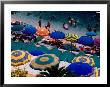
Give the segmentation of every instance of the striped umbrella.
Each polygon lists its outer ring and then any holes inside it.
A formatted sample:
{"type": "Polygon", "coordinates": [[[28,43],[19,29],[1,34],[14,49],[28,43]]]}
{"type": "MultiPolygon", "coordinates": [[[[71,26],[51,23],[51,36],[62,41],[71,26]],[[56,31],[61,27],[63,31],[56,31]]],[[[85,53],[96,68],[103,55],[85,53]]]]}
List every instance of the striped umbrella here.
{"type": "Polygon", "coordinates": [[[76,57],[71,61],[74,62],[78,62],[87,63],[92,66],[96,65],[95,64],[93,58],[89,58],[88,56],[78,56],[80,57],[76,57]]]}
{"type": "Polygon", "coordinates": [[[95,67],[94,69],[94,73],[95,77],[99,77],[100,75],[100,68],[95,67]]]}
{"type": "Polygon", "coordinates": [[[50,67],[55,66],[59,64],[59,58],[57,57],[53,54],[46,54],[42,55],[38,57],[37,57],[33,60],[31,61],[30,66],[32,68],[36,70],[38,69],[41,70],[45,70],[47,68],[52,68],[50,67]]]}
{"type": "Polygon", "coordinates": [[[78,38],[78,35],[74,34],[68,33],[65,37],[66,40],[72,42],[76,42],[78,38]]]}
{"type": "MultiPolygon", "coordinates": [[[[71,42],[71,47],[72,45],[72,43],[77,41],[78,37],[78,35],[74,34],[68,33],[65,37],[66,40],[71,42]]],[[[71,50],[72,52],[72,49],[71,50]]]]}
{"type": "Polygon", "coordinates": [[[99,77],[100,75],[100,68],[94,67],[93,72],[94,73],[90,76],[93,77],[99,77]]]}
{"type": "Polygon", "coordinates": [[[11,65],[14,66],[18,66],[23,65],[28,62],[30,61],[31,57],[31,56],[28,52],[19,50],[15,50],[11,52],[11,65]]]}

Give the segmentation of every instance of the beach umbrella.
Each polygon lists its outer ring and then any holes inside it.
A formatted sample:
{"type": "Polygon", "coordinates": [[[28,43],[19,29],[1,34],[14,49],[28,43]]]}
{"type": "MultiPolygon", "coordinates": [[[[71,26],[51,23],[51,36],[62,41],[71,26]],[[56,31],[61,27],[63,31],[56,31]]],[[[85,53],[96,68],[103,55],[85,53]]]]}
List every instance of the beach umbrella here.
{"type": "Polygon", "coordinates": [[[11,52],[11,65],[14,66],[24,65],[26,63],[30,61],[31,57],[31,56],[28,52],[20,50],[15,50],[11,52]]]}
{"type": "Polygon", "coordinates": [[[23,30],[24,26],[22,25],[11,25],[11,30],[14,31],[19,31],[23,30]]]}
{"type": "Polygon", "coordinates": [[[23,34],[31,35],[35,34],[37,30],[36,29],[36,28],[31,25],[26,25],[23,30],[23,32],[22,30],[23,34]]]}
{"type": "Polygon", "coordinates": [[[45,53],[39,50],[30,50],[29,53],[34,56],[44,55],[43,54],[45,53]]]}
{"type": "Polygon", "coordinates": [[[73,62],[75,63],[71,63],[66,69],[69,71],[67,72],[74,73],[78,76],[80,77],[81,76],[86,76],[84,77],[89,76],[93,73],[93,67],[86,63],[78,62],[73,62]]]}
{"type": "Polygon", "coordinates": [[[39,56],[35,58],[35,59],[31,61],[30,66],[32,68],[36,70],[38,69],[39,70],[44,70],[48,68],[52,68],[50,67],[55,66],[59,64],[59,58],[53,54],[46,54],[39,56]]]}
{"type": "Polygon", "coordinates": [[[65,38],[65,34],[63,32],[57,31],[55,31],[51,33],[50,36],[52,38],[56,41],[53,42],[55,43],[57,47],[62,47],[63,43],[62,45],[63,42],[60,42],[62,41],[57,39],[64,39],[65,38]]]}
{"type": "Polygon", "coordinates": [[[78,37],[78,35],[74,34],[68,33],[65,37],[66,40],[72,42],[72,43],[77,41],[78,37]]]}
{"type": "Polygon", "coordinates": [[[81,44],[89,46],[92,46],[94,42],[93,38],[88,36],[82,36],[78,39],[78,43],[81,44]]]}
{"type": "Polygon", "coordinates": [[[88,56],[78,56],[80,57],[76,57],[71,61],[74,62],[78,62],[87,63],[92,66],[96,66],[95,65],[93,58],[89,58],[88,56]]]}
{"type": "Polygon", "coordinates": [[[89,77],[99,77],[100,75],[100,68],[94,67],[93,70],[93,74],[89,77]]]}
{"type": "Polygon", "coordinates": [[[93,31],[89,31],[91,32],[87,32],[86,35],[89,36],[96,36],[96,33],[93,31]]]}
{"type": "MultiPolygon", "coordinates": [[[[73,44],[72,43],[76,42],[78,39],[78,35],[74,34],[68,33],[65,37],[66,40],[71,42],[71,47],[73,44]]],[[[72,49],[71,50],[72,52],[72,49]]]]}
{"type": "Polygon", "coordinates": [[[92,74],[96,77],[99,77],[100,75],[100,68],[95,67],[94,69],[94,73],[92,74]]]}
{"type": "Polygon", "coordinates": [[[37,30],[36,35],[39,36],[48,36],[50,32],[49,31],[49,30],[45,28],[39,27],[37,30]]]}
{"type": "Polygon", "coordinates": [[[97,45],[95,46],[100,47],[100,37],[98,37],[94,39],[94,45],[97,45]]]}
{"type": "Polygon", "coordinates": [[[63,32],[57,31],[55,31],[51,33],[50,36],[51,38],[56,39],[64,39],[65,38],[65,34],[63,32]]]}

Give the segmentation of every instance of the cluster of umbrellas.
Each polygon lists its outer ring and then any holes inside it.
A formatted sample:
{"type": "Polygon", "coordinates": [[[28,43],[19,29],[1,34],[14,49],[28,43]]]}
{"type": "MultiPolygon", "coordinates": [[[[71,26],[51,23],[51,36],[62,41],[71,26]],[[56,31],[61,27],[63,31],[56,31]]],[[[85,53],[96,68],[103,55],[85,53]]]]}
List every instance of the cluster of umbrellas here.
{"type": "Polygon", "coordinates": [[[90,77],[92,76],[96,77],[100,76],[100,68],[99,70],[96,66],[95,68],[95,64],[94,59],[89,56],[88,56],[84,55],[86,56],[81,56],[75,57],[72,61],[72,62],[67,68],[67,70],[71,73],[76,73],[78,77],[79,76],[81,76],[81,77],[85,76],[89,77],[88,76],[90,77]]]}
{"type": "Polygon", "coordinates": [[[86,33],[87,36],[81,36],[79,39],[78,35],[69,33],[65,35],[64,33],[59,31],[55,31],[50,33],[50,31],[48,29],[40,27],[37,29],[31,25],[27,24],[27,25],[20,24],[17,20],[16,22],[11,24],[11,30],[14,31],[21,31],[23,34],[30,35],[36,34],[38,36],[44,36],[42,37],[47,36],[49,36],[54,39],[56,40],[59,39],[64,39],[71,42],[71,43],[78,42],[80,44],[86,45],[89,46],[93,46],[94,45],[99,46],[100,44],[100,38],[93,39],[92,36],[96,36],[96,33],[92,31],[86,33]]]}
{"type": "MultiPolygon", "coordinates": [[[[100,38],[97,38],[93,39],[92,36],[96,36],[96,33],[95,33],[91,31],[92,32],[87,32],[86,35],[88,36],[81,36],[79,39],[78,35],[69,33],[70,34],[65,35],[64,33],[59,31],[55,31],[51,33],[50,33],[48,29],[44,28],[41,27],[37,29],[31,25],[25,25],[25,26],[19,23],[20,22],[16,22],[13,24],[12,22],[11,30],[14,31],[20,31],[24,34],[29,35],[37,34],[35,35],[43,37],[45,36],[49,36],[54,39],[55,39],[55,43],[56,41],[57,43],[58,39],[64,39],[71,42],[71,45],[67,45],[65,45],[65,49],[67,46],[71,48],[73,48],[71,50],[75,48],[73,47],[74,48],[70,47],[72,46],[72,43],[77,42],[80,44],[87,45],[87,46],[91,46],[95,45],[99,47],[100,47],[100,38]]],[[[28,52],[20,50],[14,50],[13,52],[12,50],[11,57],[11,65],[16,67],[17,66],[23,65],[27,63],[27,62],[30,62],[30,63],[30,67],[33,69],[45,70],[47,68],[52,68],[50,67],[55,66],[59,64],[59,59],[56,55],[52,54],[44,54],[46,53],[39,50],[32,50],[28,52]],[[31,63],[30,61],[32,57],[32,55],[37,57],[31,61],[31,63]]],[[[91,76],[94,72],[98,74],[95,75],[98,76],[99,74],[97,70],[95,69],[94,68],[95,64],[93,58],[89,58],[88,56],[81,56],[77,57],[73,59],[71,64],[66,68],[69,72],[74,73],[74,72],[79,76],[91,76]]]]}
{"type": "MultiPolygon", "coordinates": [[[[60,62],[59,63],[59,58],[53,54],[46,54],[40,51],[36,50],[32,51],[29,53],[25,51],[19,50],[14,50],[13,52],[12,50],[11,59],[11,65],[15,67],[26,64],[28,62],[30,62],[30,67],[35,70],[46,70],[47,68],[51,68],[53,66],[57,66],[60,62]],[[30,61],[32,57],[33,54],[33,56],[36,55],[36,59],[35,57],[32,61],[30,61]]],[[[74,58],[72,62],[69,66],[66,67],[67,71],[71,73],[76,73],[78,77],[79,76],[90,76],[94,74],[95,76],[99,76],[99,74],[100,74],[98,69],[93,67],[95,66],[95,64],[93,58],[89,58],[88,56],[80,56],[75,58],[74,58]]]]}
{"type": "Polygon", "coordinates": [[[35,34],[37,30],[36,28],[31,25],[28,24],[24,25],[25,24],[20,24],[19,20],[18,22],[17,20],[15,23],[11,23],[11,30],[14,31],[20,31],[24,34],[29,35],[35,34]]]}
{"type": "Polygon", "coordinates": [[[32,57],[32,54],[34,56],[38,56],[36,58],[31,61],[30,66],[31,67],[34,69],[38,69],[42,70],[47,68],[51,68],[51,66],[55,66],[55,65],[59,64],[59,58],[53,54],[45,54],[42,52],[38,50],[29,51],[31,52],[29,53],[25,51],[19,50],[14,50],[13,52],[12,50],[11,57],[11,65],[15,67],[26,64],[26,63],[30,62],[30,61],[32,57]]]}

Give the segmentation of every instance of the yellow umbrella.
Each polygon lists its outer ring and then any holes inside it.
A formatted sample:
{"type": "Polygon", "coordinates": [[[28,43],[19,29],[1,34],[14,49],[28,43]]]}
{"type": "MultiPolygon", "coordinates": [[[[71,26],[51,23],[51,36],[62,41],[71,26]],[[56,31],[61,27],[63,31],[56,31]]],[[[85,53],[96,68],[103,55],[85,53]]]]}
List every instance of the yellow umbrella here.
{"type": "Polygon", "coordinates": [[[74,62],[78,62],[87,63],[92,66],[96,65],[95,64],[93,58],[89,58],[88,56],[78,56],[80,57],[76,57],[71,61],[74,62]]]}
{"type": "Polygon", "coordinates": [[[66,40],[72,42],[76,42],[79,37],[77,36],[79,35],[68,33],[65,37],[66,40]]]}
{"type": "Polygon", "coordinates": [[[94,69],[94,75],[95,77],[99,77],[100,75],[100,68],[99,70],[96,66],[94,69]]]}
{"type": "Polygon", "coordinates": [[[26,63],[30,61],[31,57],[31,56],[28,52],[19,50],[15,50],[11,52],[11,65],[14,66],[24,65],[26,63]]]}

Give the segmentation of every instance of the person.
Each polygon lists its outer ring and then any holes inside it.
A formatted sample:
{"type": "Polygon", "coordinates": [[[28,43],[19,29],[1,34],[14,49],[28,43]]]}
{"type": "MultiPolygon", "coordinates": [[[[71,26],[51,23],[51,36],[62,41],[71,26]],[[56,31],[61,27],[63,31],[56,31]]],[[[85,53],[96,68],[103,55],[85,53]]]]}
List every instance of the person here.
{"type": "Polygon", "coordinates": [[[39,27],[41,27],[41,20],[38,21],[39,27]]]}
{"type": "Polygon", "coordinates": [[[57,16],[54,15],[50,16],[50,21],[54,20],[56,17],[57,16]]]}
{"type": "Polygon", "coordinates": [[[74,24],[75,28],[76,27],[77,21],[75,19],[74,24]]]}
{"type": "Polygon", "coordinates": [[[74,20],[72,17],[69,21],[70,26],[72,26],[75,20],[74,20]]]}
{"type": "Polygon", "coordinates": [[[49,21],[45,27],[46,29],[50,28],[50,23],[49,21]]]}

